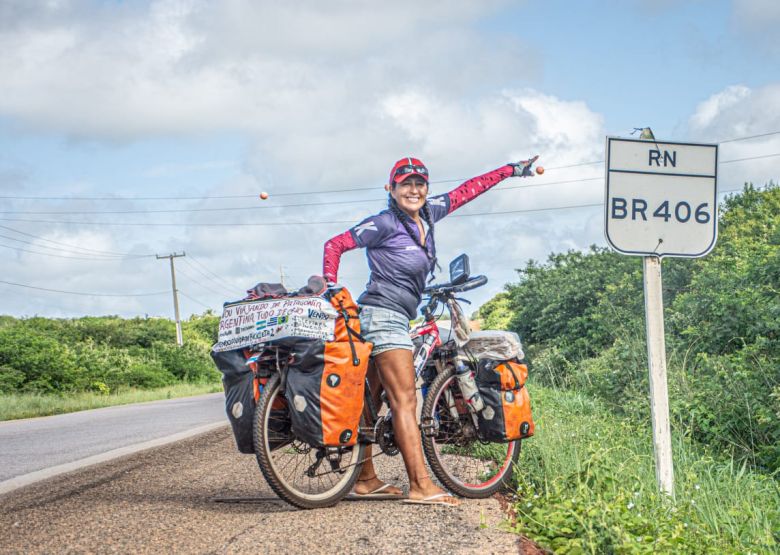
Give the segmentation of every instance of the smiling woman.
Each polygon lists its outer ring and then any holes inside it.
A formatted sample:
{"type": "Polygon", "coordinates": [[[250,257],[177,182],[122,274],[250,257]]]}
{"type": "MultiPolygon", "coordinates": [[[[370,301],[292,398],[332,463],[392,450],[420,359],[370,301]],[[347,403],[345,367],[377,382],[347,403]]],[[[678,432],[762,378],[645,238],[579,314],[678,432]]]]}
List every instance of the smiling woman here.
{"type": "MultiPolygon", "coordinates": [[[[446,194],[428,197],[429,173],[427,167],[418,158],[406,157],[396,162],[390,172],[389,181],[385,188],[389,193],[387,210],[366,219],[346,232],[331,239],[325,244],[323,274],[331,282],[337,281],[340,258],[343,252],[359,247],[366,248],[371,273],[366,291],[359,297],[361,329],[365,339],[374,345],[368,377],[374,401],[378,406],[380,391],[384,389],[392,411],[394,432],[404,460],[410,483],[409,500],[431,504],[458,504],[456,500],[433,483],[427,473],[423,460],[420,433],[416,420],[416,393],[412,356],[413,346],[409,334],[409,320],[414,319],[429,275],[431,280],[437,267],[434,234],[435,223],[507,178],[513,176],[531,176],[532,160],[504,166],[469,180],[446,194]]],[[[355,489],[356,495],[370,495],[376,492],[400,496],[401,490],[380,481],[373,466],[370,446],[355,489]]]]}

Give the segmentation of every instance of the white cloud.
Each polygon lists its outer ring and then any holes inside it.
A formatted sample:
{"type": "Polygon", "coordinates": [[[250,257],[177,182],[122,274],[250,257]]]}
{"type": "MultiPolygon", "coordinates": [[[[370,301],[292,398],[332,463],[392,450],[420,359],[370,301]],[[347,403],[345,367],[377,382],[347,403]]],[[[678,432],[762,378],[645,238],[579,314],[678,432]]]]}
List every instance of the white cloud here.
{"type": "MultiPolygon", "coordinates": [[[[731,86],[701,102],[689,121],[689,133],[692,139],[713,142],[774,132],[780,130],[780,82],[755,89],[739,85],[731,86]]],[[[731,161],[780,153],[780,135],[771,135],[748,140],[724,143],[720,148],[719,158],[722,162],[719,167],[719,186],[720,190],[740,188],[746,181],[761,186],[771,180],[778,181],[778,157],[758,158],[736,162],[731,161]]]]}
{"type": "MultiPolygon", "coordinates": [[[[415,153],[428,164],[434,180],[466,178],[536,153],[550,170],[542,177],[509,180],[463,209],[462,213],[525,210],[600,202],[604,186],[598,181],[509,189],[518,185],[601,177],[600,166],[555,169],[602,158],[604,121],[583,102],[547,95],[523,76],[539,74],[532,62],[523,61],[523,72],[514,71],[518,60],[534,59],[520,41],[486,35],[473,24],[490,14],[501,2],[398,2],[369,8],[361,2],[212,2],[162,0],[149,3],[117,6],[78,1],[34,9],[19,1],[4,13],[0,27],[0,115],[34,129],[107,142],[232,131],[244,134],[250,146],[240,175],[214,185],[209,195],[272,193],[270,201],[207,201],[186,205],[197,209],[240,205],[272,208],[260,210],[138,216],[94,216],[94,220],[221,222],[303,222],[341,220],[353,222],[384,207],[382,185],[394,160],[415,153]],[[316,191],[376,186],[372,192],[281,197],[280,192],[316,191]],[[274,209],[284,203],[364,199],[367,203],[274,209]]],[[[350,226],[346,224],[248,227],[93,227],[88,232],[107,240],[103,244],[76,233],[77,226],[56,226],[57,240],[121,251],[134,248],[163,253],[183,250],[223,278],[237,297],[256,281],[276,279],[281,265],[295,285],[320,269],[322,243],[350,226]]],[[[435,229],[442,267],[461,251],[471,254],[475,271],[489,275],[490,285],[470,297],[481,303],[500,290],[527,258],[545,259],[549,252],[604,242],[594,209],[446,219],[435,229]]],[[[166,262],[152,259],[134,263],[51,262],[51,275],[36,271],[43,263],[32,255],[18,258],[10,271],[19,282],[79,291],[155,291],[169,288],[166,262]]],[[[170,315],[169,296],[120,300],[45,297],[45,301],[17,298],[8,311],[71,314],[108,311],[170,315]]],[[[181,260],[180,289],[209,305],[220,305],[222,287],[181,260]]],[[[363,252],[345,254],[341,276],[359,294],[367,276],[363,252]]],[[[205,167],[180,164],[153,168],[156,175],[205,167]]],[[[116,209],[114,203],[83,203],[84,209],[116,209]]],[[[433,194],[445,192],[458,183],[434,183],[433,194]]],[[[18,202],[13,209],[41,209],[41,203],[18,202]]],[[[198,313],[202,308],[183,299],[182,306],[198,313]]]]}

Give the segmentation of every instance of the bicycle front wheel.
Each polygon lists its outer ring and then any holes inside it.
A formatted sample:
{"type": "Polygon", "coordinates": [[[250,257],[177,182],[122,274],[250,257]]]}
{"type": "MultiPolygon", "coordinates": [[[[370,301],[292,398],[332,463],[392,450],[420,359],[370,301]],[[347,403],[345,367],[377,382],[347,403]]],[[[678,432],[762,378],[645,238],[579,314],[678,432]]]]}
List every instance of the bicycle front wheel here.
{"type": "Polygon", "coordinates": [[[307,509],[328,507],[336,504],[351,491],[360,472],[366,446],[360,443],[352,447],[326,449],[314,447],[296,438],[291,431],[289,409],[281,387],[281,378],[275,373],[267,382],[257,404],[253,433],[255,452],[258,464],[268,484],[280,498],[297,507],[307,509]]]}
{"type": "Polygon", "coordinates": [[[453,369],[439,373],[430,385],[422,407],[423,439],[423,448],[430,467],[438,479],[451,491],[466,498],[486,498],[508,484],[520,453],[520,441],[504,443],[481,442],[473,419],[459,389],[453,369]]]}

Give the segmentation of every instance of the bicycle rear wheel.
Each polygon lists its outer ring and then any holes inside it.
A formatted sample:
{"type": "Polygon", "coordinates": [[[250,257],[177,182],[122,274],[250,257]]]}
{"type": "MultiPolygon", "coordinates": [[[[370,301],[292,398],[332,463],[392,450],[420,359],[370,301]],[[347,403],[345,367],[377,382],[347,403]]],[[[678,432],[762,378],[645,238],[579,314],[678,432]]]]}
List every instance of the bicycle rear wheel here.
{"type": "Polygon", "coordinates": [[[257,404],[253,433],[255,452],[259,467],[269,485],[280,498],[297,507],[307,509],[328,507],[334,505],[350,492],[360,472],[365,449],[363,444],[342,448],[317,448],[301,441],[295,437],[290,428],[289,409],[283,394],[280,376],[275,373],[267,382],[257,404]]]}
{"type": "Polygon", "coordinates": [[[430,467],[438,479],[451,491],[466,498],[486,498],[508,484],[520,453],[520,441],[504,443],[489,443],[480,440],[472,417],[463,399],[452,369],[439,374],[430,385],[422,407],[423,439],[423,448],[430,467]]]}

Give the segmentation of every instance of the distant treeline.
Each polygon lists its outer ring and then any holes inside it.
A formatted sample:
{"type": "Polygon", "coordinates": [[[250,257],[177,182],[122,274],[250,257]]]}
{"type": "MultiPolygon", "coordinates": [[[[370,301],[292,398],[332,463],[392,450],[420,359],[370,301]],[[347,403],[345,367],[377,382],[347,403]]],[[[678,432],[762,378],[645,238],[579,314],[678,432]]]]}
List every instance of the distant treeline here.
{"type": "MultiPolygon", "coordinates": [[[[703,259],[664,259],[663,274],[668,375],[673,426],[678,431],[772,472],[780,470],[780,188],[772,184],[760,191],[748,184],[740,194],[728,198],[721,206],[718,246],[703,259]]],[[[529,262],[519,273],[519,279],[478,311],[485,327],[517,330],[528,347],[534,378],[550,385],[579,389],[605,400],[615,411],[649,421],[648,383],[641,258],[620,255],[593,246],[588,253],[574,252],[550,255],[546,263],[529,262]]]]}
{"type": "Polygon", "coordinates": [[[183,324],[184,346],[180,348],[176,345],[175,325],[172,321],[156,318],[123,319],[115,316],[68,319],[53,319],[38,317],[20,319],[0,315],[0,393],[28,392],[37,393],[60,393],[90,391],[109,394],[126,387],[143,388],[156,388],[183,382],[197,383],[216,382],[220,377],[208,354],[211,346],[216,340],[218,317],[211,315],[193,317],[183,324]]]}

